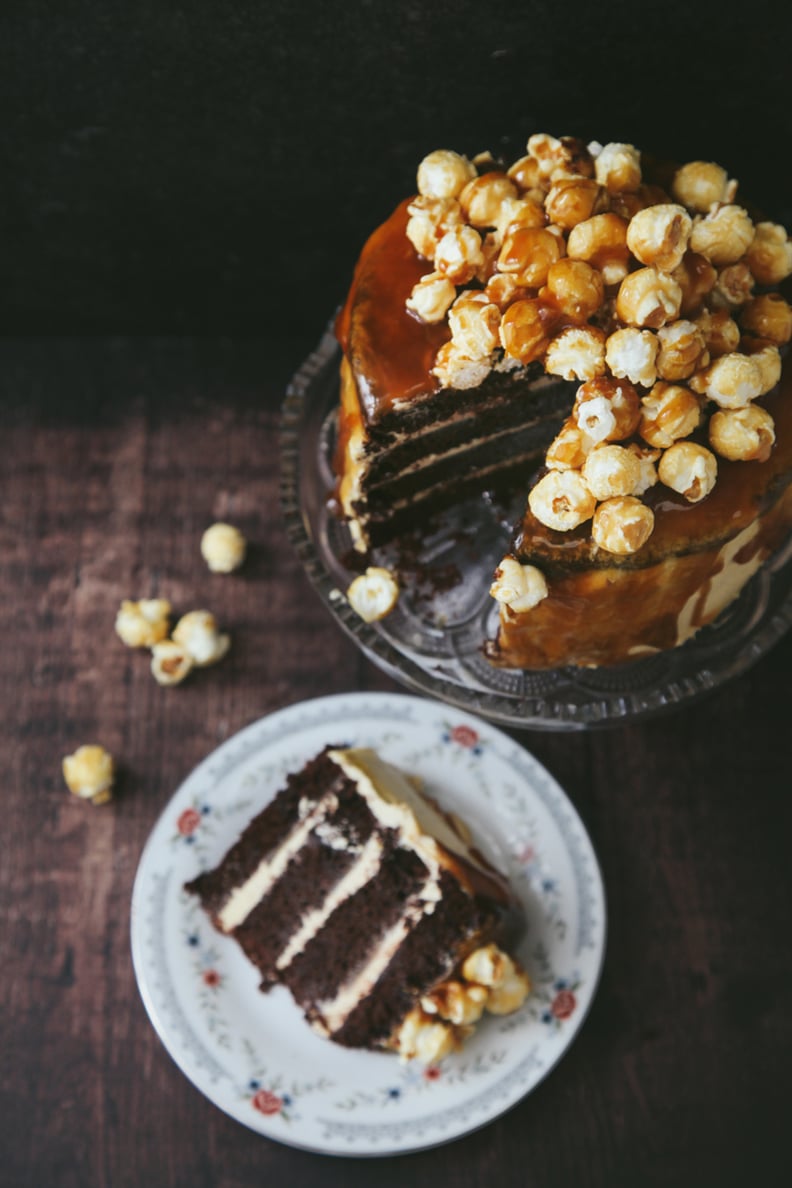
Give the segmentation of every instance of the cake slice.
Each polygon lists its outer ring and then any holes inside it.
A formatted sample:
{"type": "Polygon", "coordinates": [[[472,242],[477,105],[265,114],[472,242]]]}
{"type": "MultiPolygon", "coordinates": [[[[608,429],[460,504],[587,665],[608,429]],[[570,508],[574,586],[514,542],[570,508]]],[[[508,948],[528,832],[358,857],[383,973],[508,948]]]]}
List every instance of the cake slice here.
{"type": "Polygon", "coordinates": [[[263,992],[277,984],[286,986],[316,1032],[348,1047],[392,1050],[430,1062],[440,1059],[458,1045],[485,1010],[503,1014],[520,1006],[528,991],[528,978],[500,946],[514,933],[520,916],[507,883],[471,843],[464,826],[420,792],[412,781],[369,749],[327,748],[288,778],[284,789],[253,819],[216,868],[187,883],[219,931],[234,938],[260,973],[263,992]]]}

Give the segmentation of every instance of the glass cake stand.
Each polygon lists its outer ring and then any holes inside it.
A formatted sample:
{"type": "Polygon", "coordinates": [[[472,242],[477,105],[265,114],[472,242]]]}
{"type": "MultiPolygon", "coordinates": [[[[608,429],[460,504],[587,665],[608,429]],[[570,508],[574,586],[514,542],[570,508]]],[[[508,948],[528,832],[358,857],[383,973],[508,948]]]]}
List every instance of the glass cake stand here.
{"type": "Polygon", "coordinates": [[[344,593],[361,566],[346,526],[331,511],[326,500],[332,488],[340,350],[330,328],[292,379],[283,408],[281,439],[281,500],[287,531],[313,585],[336,620],[373,662],[407,687],[510,727],[562,730],[587,729],[651,716],[700,696],[746,670],[780,639],[792,622],[792,541],[750,581],[738,599],[714,622],[681,647],[615,667],[518,670],[493,668],[482,653],[485,640],[494,636],[498,609],[488,592],[493,571],[509,545],[510,525],[518,516],[523,498],[512,509],[487,498],[471,500],[441,516],[417,549],[389,548],[374,550],[368,561],[391,568],[397,565],[404,579],[397,607],[382,621],[367,625],[350,607],[344,593]]]}

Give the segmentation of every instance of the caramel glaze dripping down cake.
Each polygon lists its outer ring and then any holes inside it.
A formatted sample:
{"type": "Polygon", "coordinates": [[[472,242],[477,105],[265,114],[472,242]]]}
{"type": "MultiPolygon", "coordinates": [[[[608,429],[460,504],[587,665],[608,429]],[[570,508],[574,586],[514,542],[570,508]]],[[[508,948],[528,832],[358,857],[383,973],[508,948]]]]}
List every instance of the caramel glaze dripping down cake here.
{"type": "Polygon", "coordinates": [[[219,931],[234,938],[259,971],[262,991],[279,983],[287,987],[315,1031],[348,1047],[392,1050],[428,1063],[441,1059],[461,1043],[485,1011],[503,1015],[519,1008],[529,991],[527,976],[499,945],[515,935],[522,921],[506,881],[472,845],[465,827],[419,791],[413,782],[369,749],[327,748],[291,777],[270,805],[255,817],[215,869],[202,874],[188,884],[219,931]]]}
{"type": "Polygon", "coordinates": [[[499,605],[500,629],[485,651],[494,665],[523,668],[615,664],[678,645],[716,617],[764,562],[782,547],[792,526],[792,382],[780,354],[792,336],[792,309],[778,289],[792,270],[792,246],[783,227],[754,217],[736,201],[736,184],[718,164],[698,160],[676,168],[648,165],[631,144],[592,144],[540,134],[529,137],[527,154],[509,166],[440,149],[418,167],[418,195],[402,203],[364,246],[337,330],[343,350],[336,498],[358,549],[365,551],[408,529],[420,531],[431,512],[497,486],[522,486],[528,503],[489,591],[499,605]]]}

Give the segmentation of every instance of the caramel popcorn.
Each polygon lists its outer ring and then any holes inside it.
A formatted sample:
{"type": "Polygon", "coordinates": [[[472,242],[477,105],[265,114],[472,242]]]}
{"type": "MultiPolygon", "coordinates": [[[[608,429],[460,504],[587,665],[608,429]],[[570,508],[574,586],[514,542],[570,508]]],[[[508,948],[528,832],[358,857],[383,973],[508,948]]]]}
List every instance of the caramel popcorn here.
{"type": "Polygon", "coordinates": [[[717,477],[717,462],[713,453],[705,447],[689,441],[678,441],[664,452],[659,463],[658,470],[660,482],[682,495],[690,502],[698,502],[705,498],[714,488],[717,477]]]}
{"type": "Polygon", "coordinates": [[[571,228],[567,242],[567,254],[570,258],[583,260],[600,270],[606,285],[617,284],[627,275],[629,266],[629,249],[627,245],[627,220],[613,213],[606,213],[593,216],[571,228]]]}
{"type": "Polygon", "coordinates": [[[151,647],[168,635],[170,614],[172,609],[170,602],[164,599],[145,599],[137,601],[123,600],[115,620],[115,630],[122,642],[130,647],[151,647]]]}
{"type": "Polygon", "coordinates": [[[219,633],[215,616],[203,609],[189,612],[180,618],[172,633],[172,639],[187,651],[196,667],[204,667],[214,664],[224,657],[230,646],[230,635],[219,633]]]}
{"type": "Polygon", "coordinates": [[[442,321],[456,298],[456,289],[452,281],[437,272],[431,272],[422,277],[413,288],[411,294],[406,303],[406,307],[425,323],[436,323],[442,321]]]}
{"type": "Polygon", "coordinates": [[[531,228],[541,228],[547,224],[548,218],[542,205],[531,198],[521,197],[508,197],[502,203],[494,225],[501,241],[511,229],[516,229],[520,227],[531,228]]]}
{"type": "Polygon", "coordinates": [[[513,302],[524,299],[529,296],[529,292],[524,286],[520,285],[516,278],[506,273],[495,272],[488,280],[484,290],[487,296],[503,313],[513,302]]]}
{"type": "Polygon", "coordinates": [[[637,393],[628,380],[620,380],[607,377],[599,377],[581,385],[578,390],[572,416],[583,432],[594,442],[623,440],[637,430],[641,414],[641,406],[637,393]]]}
{"type": "Polygon", "coordinates": [[[792,272],[792,245],[783,226],[769,222],[760,222],[755,229],[755,237],[747,250],[746,261],[757,282],[763,285],[777,285],[792,272]]]}
{"type": "Polygon", "coordinates": [[[499,343],[499,330],[501,315],[498,306],[488,300],[486,294],[481,291],[466,291],[457,298],[450,310],[448,319],[452,334],[452,344],[462,355],[472,359],[486,359],[499,343]]]}
{"type": "Polygon", "coordinates": [[[765,461],[769,458],[775,439],[775,427],[772,415],[756,403],[745,407],[731,410],[721,410],[712,415],[709,424],[709,442],[719,455],[731,461],[765,461]]]}
{"type": "Polygon", "coordinates": [[[713,312],[705,309],[693,320],[703,334],[706,349],[713,358],[735,351],[740,343],[740,329],[728,311],[721,310],[713,312]]]}
{"type": "Polygon", "coordinates": [[[761,368],[757,362],[743,353],[732,352],[719,358],[707,368],[691,378],[690,385],[694,391],[704,394],[722,408],[736,408],[745,406],[763,392],[763,378],[761,368]]]}
{"type": "Polygon", "coordinates": [[[726,266],[718,271],[716,283],[712,292],[710,300],[714,308],[732,309],[743,305],[751,299],[755,280],[745,260],[726,266]]]}
{"type": "Polygon", "coordinates": [[[657,373],[663,380],[674,381],[689,378],[694,372],[709,363],[709,357],[703,332],[695,323],[687,320],[678,320],[660,328],[657,333],[658,351],[656,362],[657,373]]]}
{"type": "Polygon", "coordinates": [[[551,183],[559,177],[573,175],[592,176],[593,168],[589,152],[579,139],[571,137],[557,138],[542,133],[532,135],[529,139],[527,145],[529,156],[534,158],[538,164],[540,180],[551,183]]]}
{"type": "Polygon", "coordinates": [[[714,288],[718,275],[717,270],[703,255],[687,250],[681,262],[672,272],[673,279],[679,284],[682,294],[680,309],[681,315],[686,317],[700,311],[703,301],[714,288]]]}
{"type": "Polygon", "coordinates": [[[656,358],[659,344],[656,336],[651,331],[628,327],[616,331],[608,337],[606,345],[606,364],[613,376],[628,379],[631,383],[649,387],[656,381],[656,358]]]}
{"type": "Polygon", "coordinates": [[[610,192],[633,191],[637,189],[642,180],[640,160],[640,153],[633,145],[618,143],[607,143],[596,156],[594,164],[596,180],[610,192]]]}
{"type": "Polygon", "coordinates": [[[742,343],[744,351],[755,365],[759,368],[761,385],[759,396],[769,393],[781,379],[782,364],[779,349],[775,344],[761,339],[743,339],[742,343]]]}
{"type": "Polygon", "coordinates": [[[424,1012],[429,1015],[437,1015],[442,1019],[458,1026],[469,1026],[479,1021],[483,1014],[489,993],[485,987],[475,984],[465,984],[461,981],[451,980],[440,985],[430,994],[423,997],[420,1004],[424,1012]]]}
{"type": "Polygon", "coordinates": [[[563,254],[563,240],[546,228],[517,227],[506,234],[497,262],[498,269],[503,272],[512,274],[519,283],[528,287],[538,287],[545,283],[550,268],[563,254]]]}
{"type": "Polygon", "coordinates": [[[616,496],[634,495],[641,476],[641,469],[638,458],[625,447],[614,444],[604,444],[596,447],[589,453],[582,468],[582,475],[594,497],[598,500],[606,500],[616,496]]]}
{"type": "Polygon", "coordinates": [[[592,523],[592,538],[599,547],[618,555],[627,555],[637,552],[649,538],[654,528],[654,515],[651,509],[637,498],[629,496],[608,499],[600,504],[595,511],[592,523]]]}
{"type": "Polygon", "coordinates": [[[172,686],[181,683],[190,673],[194,665],[192,656],[184,645],[172,639],[167,639],[154,644],[152,650],[151,671],[157,683],[163,686],[172,686]]]}
{"type": "Polygon", "coordinates": [[[607,191],[594,180],[581,177],[565,177],[554,182],[548,194],[545,204],[545,210],[550,221],[565,230],[570,230],[578,224],[608,209],[607,191]]]}
{"type": "Polygon", "coordinates": [[[520,564],[514,557],[508,556],[503,558],[495,573],[493,582],[490,588],[490,594],[496,601],[509,607],[513,612],[518,613],[530,610],[546,597],[548,593],[547,583],[540,570],[533,566],[520,564]]]}
{"type": "Polygon", "coordinates": [[[460,206],[468,223],[477,228],[489,228],[497,225],[502,203],[507,200],[518,198],[518,187],[504,173],[490,172],[475,178],[467,184],[459,197],[460,206]]]}
{"type": "Polygon", "coordinates": [[[699,213],[707,213],[714,204],[731,203],[736,192],[736,182],[729,180],[726,171],[718,165],[712,162],[694,161],[683,166],[676,172],[672,184],[672,194],[688,208],[699,213]]]}
{"type": "Polygon", "coordinates": [[[562,313],[576,321],[585,321],[598,311],[602,304],[604,295],[604,284],[601,273],[584,261],[564,257],[558,260],[550,266],[547,276],[546,289],[542,291],[557,307],[562,313]]]}
{"type": "Polygon", "coordinates": [[[202,555],[212,573],[228,574],[240,568],[246,557],[247,543],[242,533],[235,527],[229,524],[220,522],[212,525],[203,534],[200,546],[202,555]]]}
{"type": "Polygon", "coordinates": [[[792,308],[779,293],[771,293],[752,298],[740,312],[740,325],[745,330],[780,346],[792,340],[792,308]]]}
{"type": "Polygon", "coordinates": [[[581,469],[589,453],[594,447],[595,443],[578,425],[574,418],[570,417],[566,421],[546,452],[545,462],[548,468],[561,470],[572,469],[577,470],[581,469]]]}
{"type": "Polygon", "coordinates": [[[96,805],[107,803],[112,798],[112,788],[115,776],[114,759],[101,745],[83,745],[72,754],[65,757],[62,762],[63,777],[70,792],[83,799],[89,799],[96,805]]]}
{"type": "Polygon", "coordinates": [[[462,225],[463,219],[459,203],[453,198],[435,198],[420,196],[410,203],[407,209],[409,217],[406,229],[406,236],[419,254],[430,260],[434,259],[437,243],[444,234],[453,227],[462,225]]]}
{"type": "Polygon", "coordinates": [[[674,204],[657,204],[638,212],[631,220],[627,229],[627,244],[634,256],[643,264],[653,266],[662,271],[671,272],[681,264],[686,251],[692,228],[692,221],[684,207],[674,204]]]}
{"type": "Polygon", "coordinates": [[[594,512],[596,501],[579,471],[567,470],[551,470],[538,481],[529,494],[528,502],[533,515],[546,526],[561,532],[569,531],[590,519],[594,512]]]}
{"type": "Polygon", "coordinates": [[[657,483],[658,479],[656,464],[661,455],[661,450],[647,448],[636,443],[630,443],[627,448],[637,460],[639,468],[639,477],[631,494],[640,496],[657,483]]]}
{"type": "Polygon", "coordinates": [[[545,369],[548,374],[558,375],[567,380],[589,380],[603,374],[605,370],[605,335],[600,329],[589,326],[567,328],[549,344],[545,357],[545,369]]]}
{"type": "Polygon", "coordinates": [[[543,179],[538,159],[528,154],[515,161],[507,171],[507,175],[517,186],[521,194],[529,194],[537,200],[541,202],[544,196],[543,191],[543,179]]]}
{"type": "Polygon", "coordinates": [[[502,318],[499,331],[501,343],[506,354],[526,364],[543,356],[548,344],[546,320],[543,316],[544,308],[539,300],[534,299],[516,300],[508,308],[502,318]]]}
{"type": "Polygon", "coordinates": [[[463,284],[470,281],[484,262],[481,237],[472,227],[465,225],[450,228],[436,244],[434,255],[435,270],[456,284],[463,284]]]}
{"type": "Polygon", "coordinates": [[[688,388],[660,381],[642,401],[640,435],[651,447],[668,448],[681,438],[689,436],[701,422],[701,403],[688,388]]]}
{"type": "Polygon", "coordinates": [[[732,204],[725,204],[714,208],[705,216],[695,218],[690,237],[690,246],[692,250],[701,254],[718,267],[734,263],[745,254],[754,237],[754,226],[746,211],[740,207],[732,204]]]}
{"type": "Polygon", "coordinates": [[[403,1060],[417,1059],[423,1064],[434,1064],[448,1056],[457,1046],[453,1027],[449,1023],[435,1021],[417,1006],[407,1016],[401,1025],[395,1038],[394,1046],[403,1060]]]}
{"type": "Polygon", "coordinates": [[[484,380],[491,370],[490,360],[482,359],[473,359],[464,355],[454,346],[452,341],[443,345],[438,352],[432,372],[438,379],[443,387],[463,390],[477,387],[484,380]]]}
{"type": "Polygon", "coordinates": [[[528,976],[512,958],[492,943],[471,953],[463,964],[462,973],[465,980],[487,989],[486,1008],[488,1012],[498,1015],[513,1013],[521,1006],[530,991],[531,985],[528,976]]]}
{"type": "Polygon", "coordinates": [[[347,590],[347,597],[351,607],[365,622],[369,623],[380,620],[389,614],[396,605],[399,595],[399,586],[393,574],[385,568],[373,566],[366,569],[365,573],[354,579],[347,590]]]}
{"type": "Polygon", "coordinates": [[[470,180],[476,177],[476,168],[466,157],[450,150],[437,150],[427,155],[419,165],[417,176],[417,186],[419,193],[430,197],[444,199],[456,197],[470,180]]]}
{"type": "Polygon", "coordinates": [[[630,325],[657,329],[678,316],[682,297],[681,287],[670,275],[659,271],[652,267],[645,267],[627,275],[621,283],[617,297],[616,310],[619,318],[630,325]]]}

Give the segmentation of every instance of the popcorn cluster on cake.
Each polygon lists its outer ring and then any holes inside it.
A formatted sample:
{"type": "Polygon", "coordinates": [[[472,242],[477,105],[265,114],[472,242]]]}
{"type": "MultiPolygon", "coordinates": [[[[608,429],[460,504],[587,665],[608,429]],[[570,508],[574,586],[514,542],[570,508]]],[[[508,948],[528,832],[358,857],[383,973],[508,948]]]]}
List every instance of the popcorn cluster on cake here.
{"type": "MultiPolygon", "coordinates": [[[[633,145],[591,143],[539,134],[529,138],[526,154],[504,171],[485,155],[472,161],[446,149],[431,153],[419,164],[418,195],[410,205],[407,235],[417,252],[434,266],[413,288],[406,307],[425,323],[447,322],[452,334],[436,355],[433,372],[444,388],[478,387],[489,373],[541,362],[546,373],[580,383],[570,415],[546,453],[546,471],[528,495],[532,513],[543,525],[564,533],[590,521],[591,538],[601,549],[623,555],[638,551],[654,531],[654,514],[644,494],[659,481],[692,503],[704,499],[717,483],[718,457],[736,461],[767,460],[775,440],[773,417],[758,401],[777,385],[781,371],[780,348],[792,338],[792,308],[773,288],[792,272],[792,245],[783,226],[754,220],[735,202],[737,185],[718,164],[694,160],[675,171],[668,191],[643,180],[640,153],[633,145]]],[[[505,559],[491,593],[515,609],[526,609],[544,596],[542,575],[521,573],[505,559]]]]}

